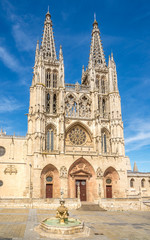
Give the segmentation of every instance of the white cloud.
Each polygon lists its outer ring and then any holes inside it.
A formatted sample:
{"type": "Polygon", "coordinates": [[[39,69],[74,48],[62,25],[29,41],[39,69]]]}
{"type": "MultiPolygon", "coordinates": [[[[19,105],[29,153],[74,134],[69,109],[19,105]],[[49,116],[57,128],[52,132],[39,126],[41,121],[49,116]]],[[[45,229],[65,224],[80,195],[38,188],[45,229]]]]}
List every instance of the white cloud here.
{"type": "Polygon", "coordinates": [[[143,147],[150,147],[150,120],[149,118],[145,119],[134,118],[129,120],[130,124],[125,128],[125,132],[127,136],[125,139],[126,148],[126,152],[128,152],[141,149],[143,147]]]}
{"type": "Polygon", "coordinates": [[[6,49],[5,47],[0,46],[0,58],[5,65],[7,67],[13,71],[15,72],[19,72],[23,69],[21,65],[20,65],[18,61],[15,57],[16,56],[11,55],[6,49]]]}
{"type": "Polygon", "coordinates": [[[12,33],[16,43],[18,49],[22,51],[29,51],[35,49],[35,41],[33,40],[33,36],[31,37],[29,33],[25,33],[25,30],[22,29],[24,29],[23,25],[22,25],[18,23],[17,23],[12,26],[12,33]]]}
{"type": "Polygon", "coordinates": [[[21,108],[22,107],[24,107],[19,103],[18,103],[16,99],[12,97],[1,97],[0,106],[0,113],[11,112],[15,111],[21,108]]]}
{"type": "Polygon", "coordinates": [[[8,0],[4,0],[2,4],[2,6],[5,12],[6,12],[7,20],[8,21],[10,22],[12,29],[12,35],[16,43],[16,45],[19,51],[27,51],[34,50],[36,41],[37,40],[35,35],[33,35],[33,30],[32,32],[33,27],[32,23],[36,22],[37,18],[35,20],[35,16],[29,15],[18,15],[15,13],[16,9],[15,8],[8,0]]]}

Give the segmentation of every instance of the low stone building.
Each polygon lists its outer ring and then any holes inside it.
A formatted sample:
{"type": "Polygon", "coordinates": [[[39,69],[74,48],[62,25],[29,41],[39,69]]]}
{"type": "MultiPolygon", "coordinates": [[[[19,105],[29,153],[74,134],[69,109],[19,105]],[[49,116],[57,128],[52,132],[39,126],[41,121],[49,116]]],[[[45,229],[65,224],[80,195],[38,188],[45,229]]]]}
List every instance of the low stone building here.
{"type": "Polygon", "coordinates": [[[82,70],[81,84],[65,84],[63,53],[60,46],[59,57],[57,59],[53,33],[51,15],[47,12],[44,24],[44,31],[41,45],[37,42],[35,57],[34,73],[30,90],[30,100],[28,118],[28,131],[26,137],[9,136],[5,133],[1,131],[0,138],[0,198],[26,198],[39,199],[60,198],[60,192],[63,191],[65,198],[76,198],[80,190],[80,197],[81,201],[97,202],[101,199],[110,198],[116,199],[120,198],[125,199],[130,197],[143,196],[150,196],[150,173],[131,172],[130,159],[125,156],[124,144],[123,125],[121,111],[120,95],[118,90],[116,66],[112,53],[107,66],[106,64],[97,21],[94,21],[93,26],[88,67],[82,70]]]}

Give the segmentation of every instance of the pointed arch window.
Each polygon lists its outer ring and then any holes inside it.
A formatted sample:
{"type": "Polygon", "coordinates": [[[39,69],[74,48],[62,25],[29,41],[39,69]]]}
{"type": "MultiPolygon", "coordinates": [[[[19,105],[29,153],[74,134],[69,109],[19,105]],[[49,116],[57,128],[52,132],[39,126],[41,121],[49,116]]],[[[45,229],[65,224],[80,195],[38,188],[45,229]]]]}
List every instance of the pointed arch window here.
{"type": "Polygon", "coordinates": [[[133,177],[130,181],[130,187],[133,188],[134,188],[134,181],[133,177]]]}
{"type": "Polygon", "coordinates": [[[105,93],[105,81],[103,77],[101,80],[101,89],[102,93],[105,93]]]}
{"type": "Polygon", "coordinates": [[[56,113],[57,111],[57,98],[55,93],[53,96],[53,113],[56,113]]]}
{"type": "Polygon", "coordinates": [[[57,88],[57,73],[53,73],[53,88],[57,88]]]}
{"type": "Polygon", "coordinates": [[[103,136],[104,146],[104,153],[108,152],[107,151],[106,136],[105,132],[103,136]]]}
{"type": "Polygon", "coordinates": [[[105,116],[105,99],[103,99],[102,104],[102,112],[104,118],[105,116]]]}
{"type": "Polygon", "coordinates": [[[107,153],[107,145],[106,134],[104,133],[102,133],[101,140],[101,145],[102,151],[103,153],[107,153]]]}
{"type": "Polygon", "coordinates": [[[100,79],[99,81],[100,78],[98,74],[96,77],[96,89],[100,90],[99,89],[100,87],[99,83],[100,79]]]}
{"type": "Polygon", "coordinates": [[[91,99],[86,96],[85,94],[84,96],[80,97],[79,104],[79,117],[85,117],[90,118],[91,116],[91,99]]]}
{"type": "Polygon", "coordinates": [[[50,127],[47,131],[46,134],[46,150],[49,151],[53,151],[54,149],[54,132],[53,128],[50,127]]]}
{"type": "Polygon", "coordinates": [[[51,94],[47,93],[46,100],[46,112],[48,112],[49,114],[50,110],[50,95],[51,94]]]}
{"type": "Polygon", "coordinates": [[[49,89],[51,85],[51,73],[49,69],[46,73],[46,85],[49,89]]]}
{"type": "Polygon", "coordinates": [[[101,134],[101,147],[102,153],[106,153],[105,154],[109,152],[109,133],[104,129],[102,129],[101,134]]]}
{"type": "Polygon", "coordinates": [[[98,109],[100,113],[101,105],[101,99],[99,95],[98,96],[98,109]]]}
{"type": "Polygon", "coordinates": [[[67,96],[65,100],[65,106],[66,116],[69,117],[75,117],[77,114],[77,105],[75,97],[71,94],[67,96]]]}

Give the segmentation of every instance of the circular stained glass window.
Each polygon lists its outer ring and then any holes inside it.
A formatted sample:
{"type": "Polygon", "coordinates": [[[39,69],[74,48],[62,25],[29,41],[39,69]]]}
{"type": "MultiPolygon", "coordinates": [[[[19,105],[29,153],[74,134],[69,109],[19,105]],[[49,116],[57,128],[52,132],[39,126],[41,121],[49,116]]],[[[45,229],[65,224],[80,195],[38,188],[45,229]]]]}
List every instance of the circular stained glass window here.
{"type": "Polygon", "coordinates": [[[46,180],[48,182],[52,182],[53,178],[51,177],[47,177],[46,180]]]}
{"type": "Polygon", "coordinates": [[[5,153],[5,148],[1,146],[0,147],[0,156],[3,156],[5,153]]]}
{"type": "Polygon", "coordinates": [[[84,130],[78,127],[74,128],[70,131],[69,136],[70,141],[75,145],[81,145],[85,143],[86,139],[86,134],[84,130]]]}
{"type": "Polygon", "coordinates": [[[3,186],[3,182],[4,181],[0,180],[0,187],[3,186]]]}
{"type": "Polygon", "coordinates": [[[112,180],[111,179],[107,179],[106,182],[107,184],[111,184],[112,180]]]}

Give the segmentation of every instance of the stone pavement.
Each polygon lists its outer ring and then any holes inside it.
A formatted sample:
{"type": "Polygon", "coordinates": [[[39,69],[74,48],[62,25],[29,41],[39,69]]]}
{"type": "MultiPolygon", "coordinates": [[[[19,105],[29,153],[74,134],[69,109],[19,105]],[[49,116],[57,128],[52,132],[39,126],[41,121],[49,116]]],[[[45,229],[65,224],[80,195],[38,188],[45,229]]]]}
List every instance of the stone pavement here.
{"type": "MultiPolygon", "coordinates": [[[[75,240],[85,240],[83,239],[92,240],[150,240],[150,212],[112,212],[90,211],[85,211],[73,210],[69,212],[71,217],[79,218],[80,220],[84,220],[86,225],[91,228],[91,235],[87,238],[78,238],[75,240]]],[[[45,240],[50,240],[50,238],[44,238],[42,237],[34,231],[34,227],[38,225],[40,221],[41,221],[47,217],[55,216],[55,211],[50,210],[38,209],[0,209],[0,240],[38,240],[36,239],[45,240]]]]}

